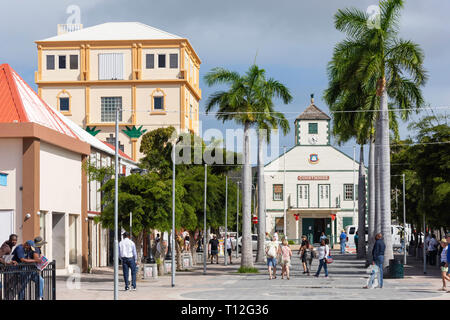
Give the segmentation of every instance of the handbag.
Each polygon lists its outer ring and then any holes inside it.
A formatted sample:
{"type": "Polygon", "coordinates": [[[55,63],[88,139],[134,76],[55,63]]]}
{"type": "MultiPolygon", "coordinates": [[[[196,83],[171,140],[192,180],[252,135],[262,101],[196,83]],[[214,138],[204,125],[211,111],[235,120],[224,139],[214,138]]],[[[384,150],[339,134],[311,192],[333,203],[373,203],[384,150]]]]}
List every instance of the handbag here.
{"type": "Polygon", "coordinates": [[[329,256],[325,258],[327,264],[329,264],[333,263],[333,260],[331,256],[329,256]]]}

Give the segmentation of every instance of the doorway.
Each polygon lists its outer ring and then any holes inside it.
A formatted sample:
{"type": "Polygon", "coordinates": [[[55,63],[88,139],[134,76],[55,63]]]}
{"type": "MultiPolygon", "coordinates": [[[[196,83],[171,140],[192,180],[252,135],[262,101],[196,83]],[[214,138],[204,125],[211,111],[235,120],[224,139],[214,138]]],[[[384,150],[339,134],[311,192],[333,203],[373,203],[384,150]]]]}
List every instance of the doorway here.
{"type": "Polygon", "coordinates": [[[56,267],[60,269],[64,269],[66,260],[65,257],[65,213],[52,213],[52,250],[53,258],[56,262],[56,267]]]}
{"type": "Polygon", "coordinates": [[[9,211],[0,210],[0,241],[2,241],[2,243],[7,239],[9,239],[9,236],[14,233],[14,211],[9,211]]]}
{"type": "Polygon", "coordinates": [[[331,244],[331,218],[302,218],[302,234],[307,236],[308,240],[313,243],[320,243],[320,237],[322,232],[326,232],[325,233],[328,239],[330,239],[331,244]]]}

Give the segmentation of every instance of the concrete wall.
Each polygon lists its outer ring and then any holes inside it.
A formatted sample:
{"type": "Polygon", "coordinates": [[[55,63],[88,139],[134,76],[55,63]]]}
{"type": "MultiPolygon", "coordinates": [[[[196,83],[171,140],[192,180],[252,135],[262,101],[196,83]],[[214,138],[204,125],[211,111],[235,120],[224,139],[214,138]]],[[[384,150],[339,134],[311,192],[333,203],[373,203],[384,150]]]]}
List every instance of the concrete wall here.
{"type": "MultiPolygon", "coordinates": [[[[22,139],[16,139],[2,138],[0,141],[0,171],[8,174],[7,179],[7,187],[0,186],[0,210],[14,210],[14,218],[15,232],[19,235],[20,241],[22,241],[21,237],[22,215],[22,192],[20,189],[22,185],[22,154],[23,144],[22,139]]],[[[0,239],[0,241],[4,241],[4,239],[0,239]]]]}
{"type": "Polygon", "coordinates": [[[81,80],[80,65],[80,50],[43,50],[42,57],[42,80],[47,81],[77,81],[81,80]],[[47,55],[55,55],[55,70],[47,70],[47,55]],[[70,55],[78,55],[78,69],[70,69],[70,55]],[[66,55],[66,69],[59,69],[59,55],[66,55]]]}
{"type": "Polygon", "coordinates": [[[51,212],[52,226],[52,230],[48,233],[51,251],[49,254],[49,259],[57,259],[57,269],[65,269],[70,272],[74,269],[69,266],[69,253],[71,249],[69,243],[69,214],[78,215],[77,224],[77,253],[78,257],[77,265],[81,268],[81,156],[46,143],[41,142],[40,163],[40,200],[41,210],[51,212]]]}
{"type": "Polygon", "coordinates": [[[180,59],[180,48],[142,48],[142,80],[153,79],[175,79],[179,77],[181,64],[180,59]],[[154,54],[154,69],[146,69],[146,54],[154,54]],[[170,54],[174,54],[178,54],[178,68],[170,68],[170,54]],[[158,54],[166,54],[166,68],[159,68],[158,63],[158,54]]]}
{"type": "Polygon", "coordinates": [[[324,120],[305,120],[299,122],[299,129],[297,133],[300,138],[300,144],[305,145],[313,145],[310,141],[310,137],[314,136],[318,137],[317,145],[324,145],[328,144],[328,121],[324,120]],[[309,123],[318,123],[318,134],[309,134],[309,123]]]}

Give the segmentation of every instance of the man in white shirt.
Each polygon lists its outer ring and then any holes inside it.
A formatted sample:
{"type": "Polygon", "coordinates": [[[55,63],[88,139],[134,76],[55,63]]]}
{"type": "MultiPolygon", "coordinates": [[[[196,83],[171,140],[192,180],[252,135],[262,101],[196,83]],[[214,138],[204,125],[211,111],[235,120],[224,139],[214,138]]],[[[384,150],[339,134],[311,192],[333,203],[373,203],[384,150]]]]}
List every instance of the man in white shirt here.
{"type": "Polygon", "coordinates": [[[436,239],[436,238],[435,234],[432,234],[431,238],[428,243],[428,247],[427,247],[429,258],[429,264],[432,265],[436,265],[437,247],[439,243],[438,242],[436,239]]]}
{"type": "Polygon", "coordinates": [[[129,283],[128,278],[129,272],[129,268],[131,269],[132,277],[132,290],[136,292],[136,269],[137,259],[136,248],[134,243],[129,237],[129,233],[126,231],[123,235],[123,240],[119,244],[119,256],[122,261],[123,270],[125,283],[125,291],[129,291],[129,283]]]}

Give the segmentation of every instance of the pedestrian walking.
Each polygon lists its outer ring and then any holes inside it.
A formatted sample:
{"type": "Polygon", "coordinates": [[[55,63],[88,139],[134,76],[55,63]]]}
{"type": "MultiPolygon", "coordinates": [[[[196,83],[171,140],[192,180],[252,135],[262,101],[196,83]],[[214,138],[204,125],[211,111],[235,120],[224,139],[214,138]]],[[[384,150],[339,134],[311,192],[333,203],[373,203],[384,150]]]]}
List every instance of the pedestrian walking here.
{"type": "Polygon", "coordinates": [[[359,237],[358,232],[357,230],[354,237],[354,241],[357,252],[358,250],[358,243],[359,237]]]}
{"type": "Polygon", "coordinates": [[[347,235],[344,229],[343,229],[340,235],[340,240],[341,254],[345,254],[345,248],[347,239],[347,235]]]}
{"type": "Polygon", "coordinates": [[[314,259],[315,251],[314,247],[306,238],[305,240],[299,251],[300,256],[301,258],[303,269],[304,270],[303,274],[307,274],[310,275],[311,268],[313,257],[314,259]]]}
{"type": "Polygon", "coordinates": [[[232,241],[229,234],[227,234],[226,241],[226,248],[229,259],[229,263],[232,264],[232,251],[233,247],[232,245],[232,241]]]}
{"type": "Polygon", "coordinates": [[[123,234],[123,240],[119,244],[119,257],[122,262],[123,270],[125,285],[125,291],[130,290],[129,283],[129,271],[131,268],[132,282],[132,290],[136,292],[136,269],[137,259],[136,248],[134,242],[130,238],[128,231],[123,234]]]}
{"type": "Polygon", "coordinates": [[[218,264],[218,252],[219,242],[216,235],[213,235],[213,239],[210,240],[209,244],[209,248],[211,259],[211,264],[213,264],[213,261],[215,257],[216,259],[216,264],[218,264]]]}
{"type": "Polygon", "coordinates": [[[448,250],[448,245],[447,241],[444,237],[442,240],[441,238],[440,244],[442,248],[442,250],[440,258],[440,262],[441,276],[443,284],[442,288],[440,289],[443,291],[447,291],[446,282],[446,281],[450,281],[450,277],[448,275],[448,262],[447,258],[448,250]]]}
{"type": "Polygon", "coordinates": [[[327,239],[327,237],[325,233],[326,232],[322,232],[320,238],[319,237],[319,242],[321,242],[323,240],[327,239]]]}
{"type": "Polygon", "coordinates": [[[186,252],[189,252],[190,250],[190,237],[188,232],[186,231],[184,234],[184,248],[186,252]]]}
{"type": "Polygon", "coordinates": [[[373,264],[377,265],[379,269],[379,288],[383,288],[383,269],[384,257],[385,249],[386,247],[381,233],[378,233],[375,237],[375,243],[372,252],[373,264]]]}
{"type": "Polygon", "coordinates": [[[290,279],[290,275],[289,271],[292,254],[292,250],[289,246],[288,242],[285,237],[283,237],[281,246],[279,246],[279,254],[281,257],[282,275],[281,279],[283,279],[285,275],[288,280],[290,279]]]}
{"type": "Polygon", "coordinates": [[[326,279],[328,276],[328,271],[326,259],[329,255],[330,251],[329,247],[326,243],[324,238],[321,242],[320,246],[317,251],[318,251],[319,266],[317,271],[315,275],[315,277],[319,277],[320,273],[321,270],[324,269],[326,279]]]}
{"type": "Polygon", "coordinates": [[[275,232],[273,236],[275,239],[275,241],[278,241],[279,236],[278,238],[278,232],[275,232]]]}
{"type": "Polygon", "coordinates": [[[271,241],[266,244],[265,253],[266,253],[268,270],[269,274],[269,280],[273,279],[272,278],[272,267],[273,269],[273,278],[276,279],[276,272],[277,260],[278,248],[279,246],[275,236],[273,236],[271,241]]]}
{"type": "Polygon", "coordinates": [[[436,260],[437,252],[439,244],[437,240],[436,239],[436,235],[434,234],[432,234],[430,239],[428,242],[428,248],[427,246],[428,251],[429,263],[431,266],[435,266],[436,264],[436,260]]]}

